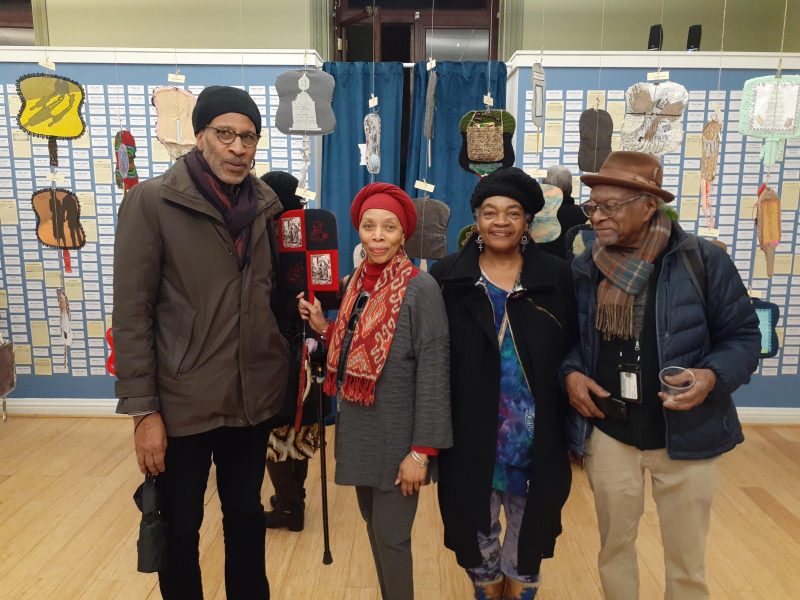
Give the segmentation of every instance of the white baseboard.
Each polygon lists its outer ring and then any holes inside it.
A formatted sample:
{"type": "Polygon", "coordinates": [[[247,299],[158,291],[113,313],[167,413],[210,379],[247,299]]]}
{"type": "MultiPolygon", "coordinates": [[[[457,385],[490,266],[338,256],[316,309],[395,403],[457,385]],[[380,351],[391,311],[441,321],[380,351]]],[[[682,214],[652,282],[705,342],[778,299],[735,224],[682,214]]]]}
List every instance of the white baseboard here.
{"type": "Polygon", "coordinates": [[[759,407],[737,407],[737,412],[742,423],[749,424],[785,424],[789,425],[796,424],[800,424],[800,408],[759,407]]]}
{"type": "Polygon", "coordinates": [[[91,399],[79,398],[7,398],[7,412],[12,415],[76,416],[114,416],[118,400],[114,398],[91,399]]]}
{"type": "MultiPolygon", "coordinates": [[[[7,402],[9,414],[28,415],[69,416],[113,416],[117,403],[116,399],[36,398],[9,398],[7,402]]],[[[800,424],[800,408],[756,407],[737,407],[738,414],[742,422],[748,424],[800,424]]]]}

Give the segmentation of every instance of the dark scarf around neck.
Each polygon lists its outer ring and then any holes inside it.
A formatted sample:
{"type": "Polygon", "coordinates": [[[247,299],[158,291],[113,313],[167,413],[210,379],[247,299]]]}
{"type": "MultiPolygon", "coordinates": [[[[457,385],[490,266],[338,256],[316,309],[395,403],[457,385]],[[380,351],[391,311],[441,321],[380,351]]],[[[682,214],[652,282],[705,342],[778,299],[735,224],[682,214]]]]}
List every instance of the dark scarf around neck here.
{"type": "Polygon", "coordinates": [[[249,261],[248,250],[251,228],[251,224],[257,213],[257,201],[255,192],[249,175],[237,186],[224,183],[215,175],[201,153],[196,149],[187,154],[184,158],[190,177],[204,198],[219,211],[233,240],[239,261],[239,265],[242,269],[249,261]]]}

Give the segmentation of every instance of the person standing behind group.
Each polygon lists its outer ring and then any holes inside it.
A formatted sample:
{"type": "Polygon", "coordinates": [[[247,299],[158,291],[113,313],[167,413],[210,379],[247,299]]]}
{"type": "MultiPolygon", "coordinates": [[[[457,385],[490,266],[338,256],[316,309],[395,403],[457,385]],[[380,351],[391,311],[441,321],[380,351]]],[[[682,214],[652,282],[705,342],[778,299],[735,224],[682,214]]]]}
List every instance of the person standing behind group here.
{"type": "Polygon", "coordinates": [[[415,231],[417,214],[413,203],[402,190],[388,183],[369,184],[355,196],[350,213],[367,257],[350,277],[336,321],[328,327],[317,298],[313,305],[300,297],[299,308],[302,317],[328,341],[327,375],[324,386],[326,394],[339,396],[336,430],[336,484],[355,486],[360,511],[365,520],[383,600],[410,600],[414,596],[411,545],[411,531],[418,503],[418,491],[430,478],[431,457],[452,444],[449,385],[448,332],[446,315],[439,288],[429,274],[419,271],[407,257],[402,245],[415,231]]]}
{"type": "Polygon", "coordinates": [[[557,217],[561,230],[558,238],[550,242],[539,244],[540,249],[553,254],[561,258],[566,258],[567,254],[566,241],[566,233],[573,227],[587,223],[587,218],[579,206],[575,206],[575,201],[572,195],[572,173],[565,167],[557,165],[548,168],[546,176],[542,182],[557,187],[562,191],[562,202],[557,212],[557,217]]]}
{"type": "Polygon", "coordinates": [[[216,466],[216,481],[221,505],[225,552],[225,587],[228,600],[269,599],[265,562],[265,530],[261,494],[271,417],[279,410],[286,384],[287,346],[269,304],[272,284],[272,255],[267,238],[268,219],[282,208],[273,191],[250,173],[261,131],[261,113],[249,94],[234,87],[212,86],[201,91],[191,117],[198,145],[162,175],[141,183],[128,192],[120,208],[115,242],[113,334],[116,352],[118,412],[133,416],[135,451],[141,472],[156,475],[166,536],[166,553],[158,581],[164,600],[200,600],[203,596],[198,547],[208,475],[212,460],[216,466]]]}
{"type": "MultiPolygon", "coordinates": [[[[596,232],[596,243],[572,263],[579,307],[580,341],[564,362],[565,385],[577,414],[573,451],[584,458],[594,496],[601,542],[598,564],[605,597],[610,600],[639,600],[636,540],[644,505],[645,470],[649,471],[661,529],[666,571],[665,600],[704,600],[709,598],[704,559],[719,456],[744,441],[732,393],[749,379],[757,364],[760,347],[758,320],[741,279],[730,257],[714,244],[686,233],[659,208],[675,196],[662,188],[663,169],[657,158],[640,152],[612,152],[597,173],[581,177],[592,190],[589,202],[582,205],[596,232]],[[695,384],[673,397],[660,391],[659,369],[676,366],[688,369],[687,380],[695,384]]],[[[667,380],[675,385],[685,380],[667,380]]]]}
{"type": "Polygon", "coordinates": [[[437,262],[430,271],[442,287],[450,330],[451,388],[454,435],[454,446],[440,453],[439,497],[446,546],[454,551],[459,564],[467,570],[478,600],[530,600],[537,594],[541,560],[553,556],[556,537],[561,533],[561,510],[570,491],[571,477],[564,426],[568,410],[567,397],[559,387],[558,372],[559,363],[575,341],[577,329],[575,300],[569,267],[565,261],[541,251],[531,240],[527,230],[534,216],[545,204],[540,184],[518,168],[506,168],[482,178],[471,197],[477,231],[460,252],[437,262]],[[507,530],[501,547],[500,506],[505,510],[507,530]]]}

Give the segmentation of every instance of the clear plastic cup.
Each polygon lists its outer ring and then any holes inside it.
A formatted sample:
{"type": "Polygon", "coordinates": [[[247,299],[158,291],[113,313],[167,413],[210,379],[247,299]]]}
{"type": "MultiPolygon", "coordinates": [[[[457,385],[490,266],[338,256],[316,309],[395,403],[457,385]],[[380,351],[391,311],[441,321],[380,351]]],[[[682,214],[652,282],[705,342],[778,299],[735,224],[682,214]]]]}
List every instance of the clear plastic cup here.
{"type": "Polygon", "coordinates": [[[659,378],[661,385],[661,391],[666,397],[665,401],[669,401],[674,402],[675,396],[684,393],[692,388],[696,382],[694,374],[689,370],[685,368],[677,366],[665,367],[660,371],[659,378]]]}

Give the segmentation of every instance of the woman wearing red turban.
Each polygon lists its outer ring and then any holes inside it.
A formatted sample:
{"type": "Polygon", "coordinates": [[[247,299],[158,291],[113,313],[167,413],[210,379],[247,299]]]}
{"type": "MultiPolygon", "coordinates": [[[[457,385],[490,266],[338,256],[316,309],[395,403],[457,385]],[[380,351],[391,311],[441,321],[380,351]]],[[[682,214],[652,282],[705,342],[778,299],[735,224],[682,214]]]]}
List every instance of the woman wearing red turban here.
{"type": "Polygon", "coordinates": [[[301,298],[299,302],[300,313],[320,335],[327,331],[328,351],[325,393],[338,396],[336,447],[336,484],[355,486],[360,510],[365,520],[384,600],[407,600],[413,598],[411,531],[417,507],[420,486],[431,480],[431,458],[452,445],[449,391],[449,338],[447,317],[438,284],[427,273],[419,271],[406,256],[403,245],[416,229],[416,209],[404,191],[390,184],[376,183],[361,189],[351,205],[351,217],[368,257],[351,276],[336,321],[328,327],[317,300],[313,305],[301,298]]]}

